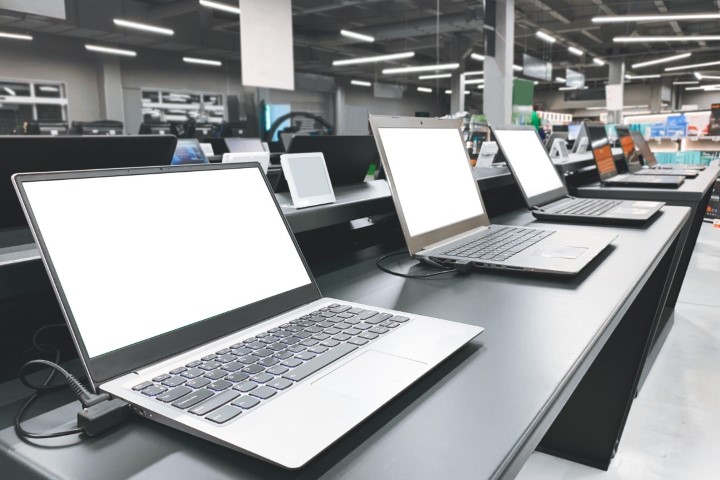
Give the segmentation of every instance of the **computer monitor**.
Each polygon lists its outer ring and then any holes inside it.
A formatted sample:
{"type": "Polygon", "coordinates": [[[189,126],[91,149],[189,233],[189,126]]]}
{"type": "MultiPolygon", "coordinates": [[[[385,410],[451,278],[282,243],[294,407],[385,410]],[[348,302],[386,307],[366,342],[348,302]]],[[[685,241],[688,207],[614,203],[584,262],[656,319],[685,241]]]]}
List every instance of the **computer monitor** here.
{"type": "Polygon", "coordinates": [[[18,136],[0,136],[0,150],[2,157],[0,164],[0,228],[19,227],[27,225],[11,181],[11,176],[16,173],[27,172],[38,172],[148,166],[161,166],[170,164],[177,141],[176,137],[169,135],[156,135],[152,136],[18,136]]]}
{"type": "Polygon", "coordinates": [[[120,135],[124,133],[123,126],[123,122],[106,120],[108,121],[80,122],[73,122],[71,128],[71,133],[82,135],[120,135]]]}
{"type": "Polygon", "coordinates": [[[32,121],[27,124],[26,134],[31,135],[48,135],[52,136],[63,135],[67,135],[69,130],[67,123],[57,122],[40,122],[32,121]]]}
{"type": "MultiPolygon", "coordinates": [[[[591,141],[588,137],[585,122],[579,126],[572,149],[571,153],[575,153],[579,154],[587,152],[591,147],[591,141]]],[[[571,135],[569,131],[569,137],[571,135]]]]}
{"type": "Polygon", "coordinates": [[[195,124],[194,126],[193,137],[199,140],[202,140],[206,138],[214,135],[217,130],[218,126],[209,123],[207,124],[195,124]]]}
{"type": "Polygon", "coordinates": [[[568,133],[569,131],[569,126],[567,125],[553,125],[552,128],[552,133],[568,133]]]}
{"type": "Polygon", "coordinates": [[[177,130],[174,126],[169,123],[143,122],[140,127],[139,132],[140,135],[166,135],[170,134],[177,135],[177,130]]]}
{"type": "Polygon", "coordinates": [[[208,164],[209,160],[204,153],[197,139],[179,139],[177,143],[171,163],[171,165],[200,164],[208,164]]]}
{"type": "Polygon", "coordinates": [[[569,141],[573,141],[577,138],[582,126],[581,124],[572,124],[567,126],[568,135],[568,139],[569,141]]]}

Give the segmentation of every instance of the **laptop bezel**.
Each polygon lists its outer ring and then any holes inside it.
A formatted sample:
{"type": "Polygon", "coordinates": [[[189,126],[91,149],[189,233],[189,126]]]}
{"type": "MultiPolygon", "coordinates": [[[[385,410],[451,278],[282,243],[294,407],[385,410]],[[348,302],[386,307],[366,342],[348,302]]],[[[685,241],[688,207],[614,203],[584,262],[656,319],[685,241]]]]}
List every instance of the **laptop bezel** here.
{"type": "Polygon", "coordinates": [[[273,317],[322,298],[318,286],[271,188],[258,163],[250,163],[190,165],[136,168],[14,174],[12,179],[33,235],[41,251],[41,256],[84,367],[94,389],[104,382],[217,339],[255,325],[273,317]],[[310,283],[306,285],[215,316],[116,350],[91,358],[80,335],[75,319],[62,286],[57,279],[57,273],[25,191],[25,184],[40,181],[177,173],[201,170],[242,169],[246,168],[258,169],[278,212],[307,271],[310,283]]]}
{"type": "Polygon", "coordinates": [[[569,193],[562,178],[558,172],[544,148],[542,149],[548,162],[560,181],[561,187],[530,197],[527,193],[512,165],[512,162],[504,149],[500,140],[495,132],[504,130],[517,131],[530,131],[534,132],[536,138],[542,148],[542,142],[537,131],[534,126],[518,125],[509,125],[511,126],[491,127],[493,135],[520,190],[529,208],[543,206],[558,200],[569,195],[569,193]]]}
{"type": "MultiPolygon", "coordinates": [[[[407,117],[370,115],[369,119],[389,186],[410,255],[413,255],[427,247],[478,228],[490,225],[489,218],[477,183],[474,179],[467,149],[463,148],[467,163],[468,173],[473,179],[480,201],[483,213],[455,223],[415,236],[410,235],[401,203],[397,196],[391,167],[388,163],[379,130],[381,128],[415,128],[419,129],[428,128],[455,129],[458,135],[458,141],[463,142],[461,131],[463,123],[462,119],[451,120],[422,117],[407,117]]],[[[437,167],[442,167],[440,162],[437,167]]]]}
{"type": "Polygon", "coordinates": [[[600,181],[603,182],[618,175],[617,167],[615,164],[614,156],[612,154],[612,148],[603,123],[597,122],[583,122],[583,129],[586,133],[588,137],[590,149],[593,156],[600,181]],[[600,170],[596,154],[596,149],[603,147],[606,145],[611,149],[611,155],[613,170],[604,174],[600,170]],[[590,133],[590,127],[601,128],[605,131],[604,140],[603,144],[597,146],[597,143],[603,142],[602,138],[594,141],[590,133]]]}

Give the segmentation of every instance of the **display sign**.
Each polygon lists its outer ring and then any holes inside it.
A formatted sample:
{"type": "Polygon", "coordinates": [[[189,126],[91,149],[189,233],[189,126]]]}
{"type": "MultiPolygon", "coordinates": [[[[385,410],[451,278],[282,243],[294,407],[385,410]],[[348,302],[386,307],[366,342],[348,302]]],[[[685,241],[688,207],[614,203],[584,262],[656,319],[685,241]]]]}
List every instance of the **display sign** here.
{"type": "Polygon", "coordinates": [[[606,95],[606,108],[610,111],[618,111],[623,109],[624,101],[624,86],[621,84],[615,84],[611,85],[605,85],[606,95]]]}
{"type": "Polygon", "coordinates": [[[523,57],[523,73],[525,76],[545,81],[552,81],[552,63],[524,54],[523,57]]]}
{"type": "Polygon", "coordinates": [[[709,136],[720,136],[720,103],[715,103],[711,105],[711,110],[709,126],[709,136]]]}
{"type": "Polygon", "coordinates": [[[566,86],[573,88],[580,88],[584,87],[585,83],[585,75],[579,72],[570,69],[566,69],[566,73],[565,77],[566,81],[566,86]]]}

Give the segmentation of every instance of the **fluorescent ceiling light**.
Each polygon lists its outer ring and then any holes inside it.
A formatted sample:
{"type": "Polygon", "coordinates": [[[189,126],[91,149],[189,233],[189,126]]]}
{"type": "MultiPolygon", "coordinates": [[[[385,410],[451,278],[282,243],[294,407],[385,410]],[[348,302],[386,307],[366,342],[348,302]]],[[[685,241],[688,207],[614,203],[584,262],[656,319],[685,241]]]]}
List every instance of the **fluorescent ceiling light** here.
{"type": "Polygon", "coordinates": [[[4,38],[20,40],[27,40],[29,41],[34,39],[31,35],[22,34],[18,34],[6,32],[0,32],[0,38],[4,38]]]}
{"type": "Polygon", "coordinates": [[[675,71],[689,69],[699,68],[703,67],[710,66],[720,65],[720,61],[716,61],[714,62],[709,62],[697,64],[689,65],[682,66],[670,67],[665,68],[665,71],[675,71]]]}
{"type": "Polygon", "coordinates": [[[597,106],[599,107],[589,107],[585,109],[591,111],[598,110],[606,110],[606,107],[601,107],[597,106]]]}
{"type": "Polygon", "coordinates": [[[484,71],[465,71],[467,72],[463,72],[463,76],[467,77],[468,76],[480,75],[484,75],[484,71]]]}
{"type": "Polygon", "coordinates": [[[366,42],[374,42],[375,38],[369,35],[366,35],[359,33],[343,29],[341,29],[339,33],[343,36],[366,42]]]}
{"type": "Polygon", "coordinates": [[[453,75],[450,73],[442,73],[440,74],[421,75],[417,78],[420,80],[438,79],[443,78],[449,78],[453,75]]]}
{"type": "MultiPolygon", "coordinates": [[[[452,94],[452,90],[445,90],[445,94],[452,94]]],[[[465,95],[470,94],[470,91],[466,90],[464,92],[465,95]]]]}
{"type": "Polygon", "coordinates": [[[538,81],[533,81],[534,86],[535,85],[539,85],[540,82],[538,81]]]}
{"type": "Polygon", "coordinates": [[[474,60],[480,61],[484,61],[485,60],[485,56],[477,53],[473,53],[469,56],[474,60]]]}
{"type": "Polygon", "coordinates": [[[517,71],[518,72],[523,71],[523,67],[518,65],[516,65],[514,64],[512,68],[513,68],[513,71],[517,71]]]}
{"type": "Polygon", "coordinates": [[[676,81],[671,84],[675,85],[694,85],[699,84],[699,81],[695,80],[697,81],[676,81]]]}
{"type": "Polygon", "coordinates": [[[601,66],[605,65],[605,61],[599,58],[593,58],[593,63],[594,63],[601,66]]]}
{"type": "Polygon", "coordinates": [[[548,43],[554,43],[556,42],[556,38],[555,38],[550,35],[546,33],[541,31],[536,31],[536,36],[542,40],[548,43]]]}
{"type": "Polygon", "coordinates": [[[567,51],[577,56],[582,56],[584,55],[584,51],[572,46],[570,46],[567,51]]]}
{"type": "Polygon", "coordinates": [[[667,14],[645,15],[628,15],[606,16],[600,16],[592,18],[592,23],[614,23],[637,22],[656,22],[686,20],[707,20],[720,19],[720,13],[713,12],[715,13],[697,14],[667,14]]]}
{"type": "Polygon", "coordinates": [[[484,84],[486,80],[482,79],[470,79],[464,81],[465,85],[482,84],[484,84]]]}
{"type": "Polygon", "coordinates": [[[222,61],[204,59],[189,57],[183,57],[183,61],[187,63],[204,65],[211,66],[222,66],[222,61]]]}
{"type": "Polygon", "coordinates": [[[336,60],[332,62],[332,66],[341,66],[359,64],[379,62],[393,60],[411,58],[415,56],[415,52],[402,52],[398,53],[381,55],[366,57],[362,57],[340,60],[336,60]]]}
{"type": "Polygon", "coordinates": [[[174,31],[171,29],[160,27],[155,26],[137,22],[120,19],[113,19],[113,23],[118,26],[122,27],[154,33],[171,36],[174,35],[174,31]]]}
{"type": "Polygon", "coordinates": [[[697,80],[702,80],[703,76],[698,72],[694,72],[694,75],[697,80]]]}
{"type": "Polygon", "coordinates": [[[242,11],[236,6],[230,5],[223,3],[210,0],[199,0],[199,4],[205,7],[223,11],[230,13],[238,14],[239,15],[242,11]]]}
{"type": "Polygon", "coordinates": [[[670,62],[690,57],[693,53],[688,52],[672,56],[644,62],[639,63],[631,65],[631,68],[635,69],[658,64],[670,62]]]}
{"type": "Polygon", "coordinates": [[[484,89],[485,85],[479,85],[478,84],[477,89],[480,90],[484,89]]]}
{"type": "Polygon", "coordinates": [[[686,90],[697,90],[712,91],[716,90],[720,88],[720,84],[713,84],[711,85],[705,85],[694,87],[688,87],[684,89],[686,90]]]}
{"type": "Polygon", "coordinates": [[[124,56],[135,57],[137,54],[137,52],[130,50],[120,49],[116,48],[106,47],[96,45],[86,44],[85,47],[87,50],[100,53],[104,53],[124,56]]]}
{"type": "Polygon", "coordinates": [[[41,86],[40,85],[39,90],[45,92],[49,92],[54,93],[59,91],[59,88],[54,86],[41,86]]]}
{"type": "Polygon", "coordinates": [[[432,93],[432,89],[431,88],[423,87],[417,87],[417,91],[419,92],[428,93],[432,93]]]}
{"type": "Polygon", "coordinates": [[[393,74],[409,73],[430,71],[447,70],[453,70],[459,68],[459,63],[451,63],[447,64],[428,65],[418,66],[413,66],[383,69],[382,73],[386,75],[393,74]]]}
{"type": "Polygon", "coordinates": [[[720,41],[720,35],[691,35],[689,36],[638,36],[616,37],[612,40],[617,43],[623,43],[668,42],[689,42],[712,41],[720,41]]]}
{"type": "Polygon", "coordinates": [[[556,82],[565,83],[566,81],[566,79],[562,77],[556,77],[555,80],[556,82]]]}
{"type": "Polygon", "coordinates": [[[3,87],[5,91],[8,94],[12,96],[16,96],[16,91],[8,87],[3,87]]]}
{"type": "Polygon", "coordinates": [[[559,86],[558,91],[562,91],[581,90],[587,90],[588,88],[587,86],[579,87],[571,87],[565,86],[567,87],[560,87],[559,86]]]}
{"type": "Polygon", "coordinates": [[[720,76],[706,75],[700,75],[698,72],[695,77],[699,80],[709,79],[716,80],[720,80],[720,76]]]}
{"type": "Polygon", "coordinates": [[[629,80],[644,79],[648,79],[659,78],[662,76],[659,74],[639,75],[633,75],[627,74],[626,73],[625,78],[629,80]]]}
{"type": "Polygon", "coordinates": [[[368,87],[372,86],[372,83],[368,81],[356,80],[355,81],[354,79],[349,82],[353,85],[359,86],[368,87]]]}

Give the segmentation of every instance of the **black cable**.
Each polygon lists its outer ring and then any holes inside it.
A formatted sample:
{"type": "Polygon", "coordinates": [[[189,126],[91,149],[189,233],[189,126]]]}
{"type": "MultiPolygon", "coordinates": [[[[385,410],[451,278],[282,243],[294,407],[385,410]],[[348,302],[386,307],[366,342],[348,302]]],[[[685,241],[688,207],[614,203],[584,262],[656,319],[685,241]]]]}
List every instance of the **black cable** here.
{"type": "Polygon", "coordinates": [[[398,255],[408,253],[404,250],[387,254],[380,257],[376,262],[377,267],[384,272],[396,276],[404,278],[419,278],[417,279],[427,278],[450,273],[456,273],[461,270],[446,267],[441,264],[426,260],[429,263],[438,268],[444,268],[445,270],[423,274],[413,275],[399,272],[391,270],[381,263],[386,259],[398,255]]]}

